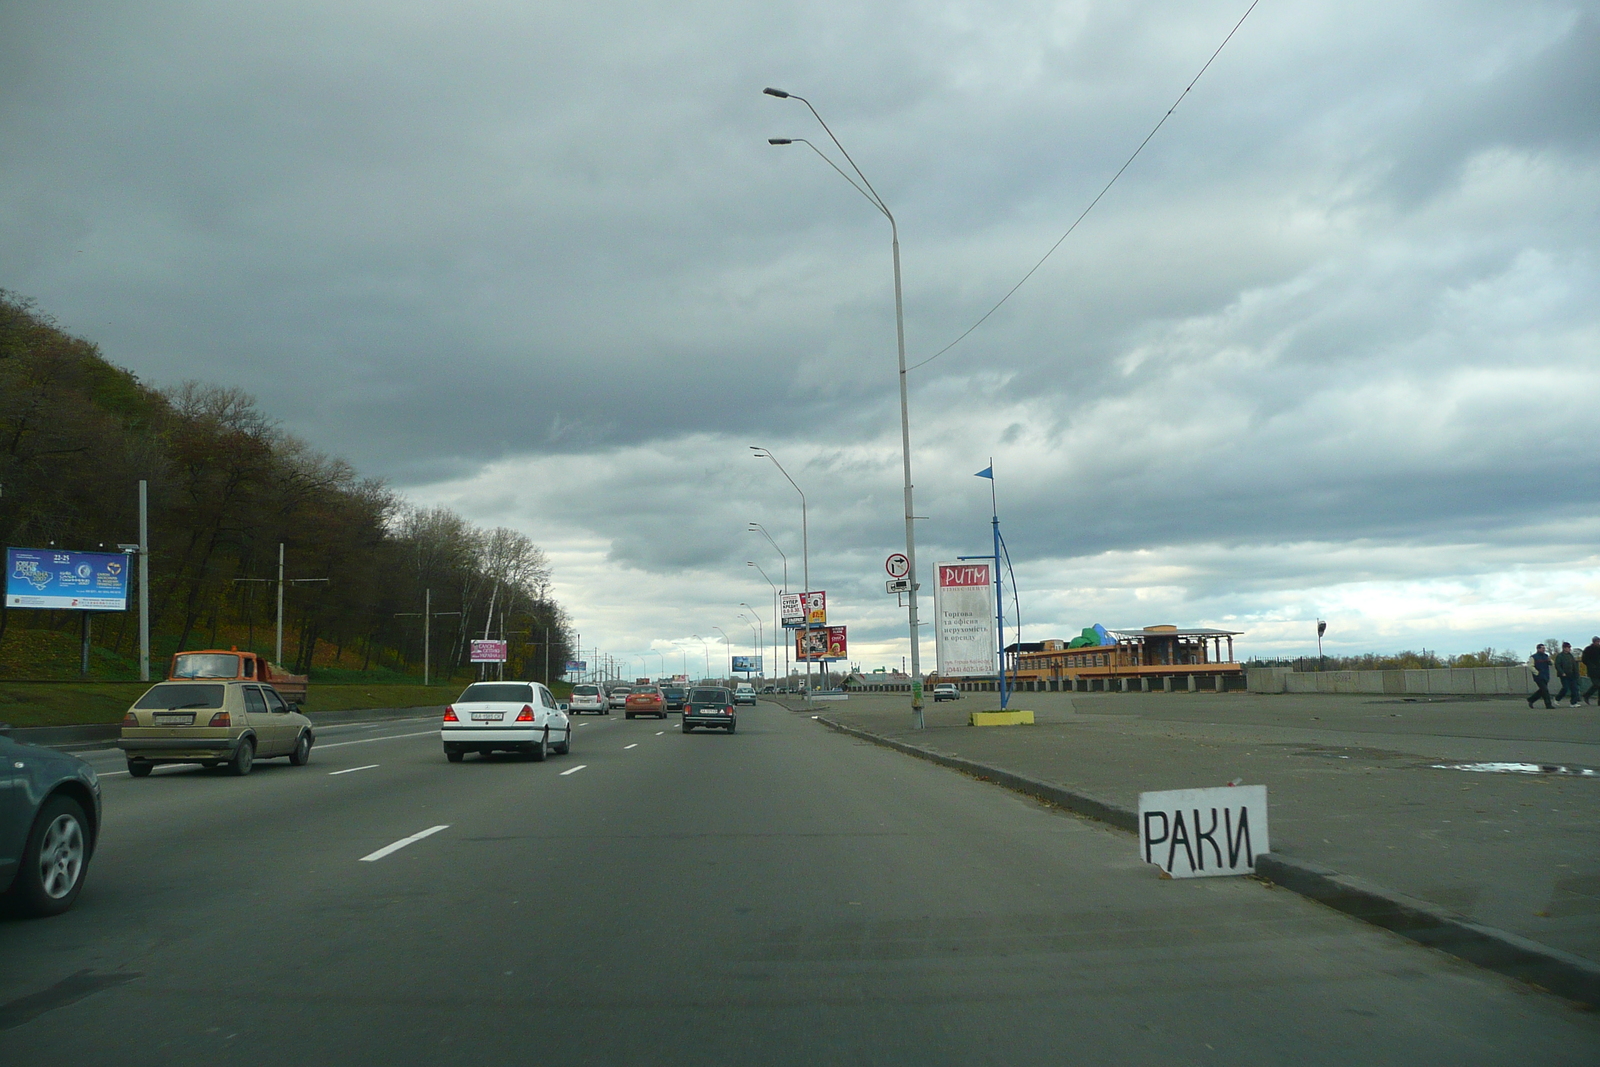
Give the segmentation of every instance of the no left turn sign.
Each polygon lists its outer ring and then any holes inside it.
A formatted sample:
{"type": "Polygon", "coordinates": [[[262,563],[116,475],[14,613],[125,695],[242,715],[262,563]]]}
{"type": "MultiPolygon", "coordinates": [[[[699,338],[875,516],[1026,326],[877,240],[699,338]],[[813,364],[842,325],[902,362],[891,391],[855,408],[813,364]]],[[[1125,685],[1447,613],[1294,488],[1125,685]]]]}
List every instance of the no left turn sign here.
{"type": "Polygon", "coordinates": [[[888,574],[895,579],[906,577],[909,572],[909,561],[906,555],[899,553],[895,553],[888,556],[885,566],[888,574]]]}

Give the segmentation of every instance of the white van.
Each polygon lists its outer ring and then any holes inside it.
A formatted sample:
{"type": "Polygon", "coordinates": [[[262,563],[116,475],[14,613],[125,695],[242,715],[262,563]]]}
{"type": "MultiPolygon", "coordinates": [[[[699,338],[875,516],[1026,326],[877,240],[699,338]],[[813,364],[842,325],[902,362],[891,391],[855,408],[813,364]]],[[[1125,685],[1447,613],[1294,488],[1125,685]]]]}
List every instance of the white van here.
{"type": "Polygon", "coordinates": [[[569,702],[571,712],[575,714],[590,712],[598,714],[608,714],[609,710],[606,695],[597,684],[575,684],[569,702]]]}

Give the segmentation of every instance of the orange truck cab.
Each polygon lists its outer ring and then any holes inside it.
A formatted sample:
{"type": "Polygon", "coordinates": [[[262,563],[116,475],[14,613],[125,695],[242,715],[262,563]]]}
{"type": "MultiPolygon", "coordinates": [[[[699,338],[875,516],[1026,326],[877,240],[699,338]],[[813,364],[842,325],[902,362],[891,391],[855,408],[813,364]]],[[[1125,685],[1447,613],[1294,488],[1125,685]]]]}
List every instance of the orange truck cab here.
{"type": "Polygon", "coordinates": [[[233,648],[228,650],[200,650],[180,652],[173,655],[168,677],[172,679],[216,679],[257,681],[271,684],[289,704],[302,704],[306,702],[308,678],[287,673],[283,668],[252,652],[243,652],[233,648]]]}

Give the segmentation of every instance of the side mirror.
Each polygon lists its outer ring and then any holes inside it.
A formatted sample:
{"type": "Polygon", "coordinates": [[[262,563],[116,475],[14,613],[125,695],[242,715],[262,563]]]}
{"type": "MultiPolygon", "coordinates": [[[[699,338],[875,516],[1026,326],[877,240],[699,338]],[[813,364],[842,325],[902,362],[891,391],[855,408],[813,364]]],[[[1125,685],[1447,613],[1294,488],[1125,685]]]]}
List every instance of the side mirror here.
{"type": "Polygon", "coordinates": [[[564,713],[569,711],[569,702],[558,702],[558,710],[564,713]]]}

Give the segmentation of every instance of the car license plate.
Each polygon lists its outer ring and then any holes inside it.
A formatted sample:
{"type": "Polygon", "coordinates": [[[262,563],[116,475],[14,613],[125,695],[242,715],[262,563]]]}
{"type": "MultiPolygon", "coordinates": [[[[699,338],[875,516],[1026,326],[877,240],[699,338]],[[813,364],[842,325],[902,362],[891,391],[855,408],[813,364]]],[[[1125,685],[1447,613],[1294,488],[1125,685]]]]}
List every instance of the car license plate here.
{"type": "Polygon", "coordinates": [[[194,721],[194,713],[156,712],[153,718],[155,725],[174,726],[183,726],[192,725],[194,721]]]}
{"type": "Polygon", "coordinates": [[[498,722],[503,720],[504,713],[476,712],[471,714],[473,721],[480,722],[498,722]]]}

